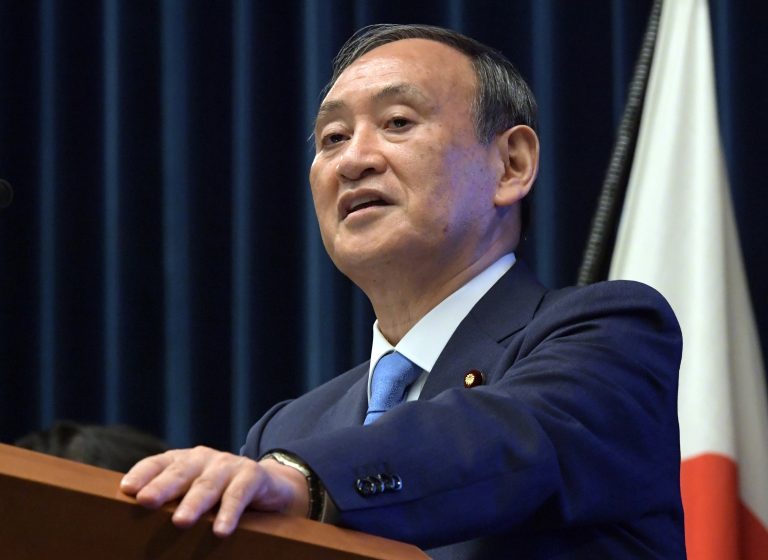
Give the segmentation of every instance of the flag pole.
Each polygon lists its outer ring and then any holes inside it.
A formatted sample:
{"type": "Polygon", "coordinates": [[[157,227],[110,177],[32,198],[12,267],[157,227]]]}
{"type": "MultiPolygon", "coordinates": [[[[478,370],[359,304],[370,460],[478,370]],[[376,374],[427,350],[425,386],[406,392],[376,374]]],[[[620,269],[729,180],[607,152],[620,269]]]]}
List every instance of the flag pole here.
{"type": "Polygon", "coordinates": [[[616,139],[591,224],[590,231],[583,255],[577,279],[578,285],[587,285],[607,278],[619,218],[634,154],[642,110],[657,34],[663,0],[654,0],[628,92],[627,100],[617,133],[616,139]]]}

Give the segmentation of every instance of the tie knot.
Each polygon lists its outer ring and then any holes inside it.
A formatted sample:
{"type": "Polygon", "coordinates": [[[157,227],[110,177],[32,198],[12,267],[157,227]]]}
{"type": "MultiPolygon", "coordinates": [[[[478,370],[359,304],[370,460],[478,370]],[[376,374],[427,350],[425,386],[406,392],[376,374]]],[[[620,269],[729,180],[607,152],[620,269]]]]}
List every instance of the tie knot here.
{"type": "Polygon", "coordinates": [[[368,411],[365,421],[366,425],[371,423],[388,410],[403,401],[407,389],[420,375],[421,369],[403,355],[397,352],[392,352],[380,358],[373,371],[371,382],[371,393],[368,411]]]}

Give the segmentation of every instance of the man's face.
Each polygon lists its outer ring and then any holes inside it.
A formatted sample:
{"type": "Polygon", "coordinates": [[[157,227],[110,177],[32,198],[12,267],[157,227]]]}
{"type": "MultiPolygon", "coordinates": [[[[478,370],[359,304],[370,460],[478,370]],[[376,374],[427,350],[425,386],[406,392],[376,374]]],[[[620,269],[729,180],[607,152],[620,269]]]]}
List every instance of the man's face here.
{"type": "Polygon", "coordinates": [[[373,266],[382,265],[416,274],[465,267],[479,259],[488,240],[494,213],[493,194],[500,171],[498,153],[477,141],[473,120],[472,105],[477,82],[468,57],[444,44],[421,39],[407,39],[383,45],[360,57],[341,74],[320,107],[315,130],[316,154],[310,173],[311,187],[324,245],[337,267],[354,280],[373,266]]]}

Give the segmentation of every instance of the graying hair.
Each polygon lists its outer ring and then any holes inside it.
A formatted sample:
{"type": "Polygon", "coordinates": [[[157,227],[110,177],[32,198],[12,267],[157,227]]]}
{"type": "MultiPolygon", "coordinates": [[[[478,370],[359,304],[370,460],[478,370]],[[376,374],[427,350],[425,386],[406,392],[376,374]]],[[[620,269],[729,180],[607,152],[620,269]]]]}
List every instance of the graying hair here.
{"type": "Polygon", "coordinates": [[[532,92],[518,71],[503,54],[473,39],[452,30],[427,25],[377,24],[360,29],[344,44],[334,59],[332,77],[323,91],[323,98],[344,70],[362,55],[382,45],[400,40],[416,38],[431,40],[445,44],[466,55],[471,61],[478,84],[472,108],[476,134],[479,141],[488,144],[495,135],[521,123],[537,130],[537,106],[532,92]]]}

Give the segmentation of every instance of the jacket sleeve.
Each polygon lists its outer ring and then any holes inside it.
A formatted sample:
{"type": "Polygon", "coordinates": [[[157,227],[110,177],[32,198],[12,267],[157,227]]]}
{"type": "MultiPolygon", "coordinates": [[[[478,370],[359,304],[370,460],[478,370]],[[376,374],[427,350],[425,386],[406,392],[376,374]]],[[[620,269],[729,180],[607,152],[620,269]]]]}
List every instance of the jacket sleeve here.
{"type": "MultiPolygon", "coordinates": [[[[494,531],[520,531],[528,527],[551,529],[587,524],[620,522],[658,511],[679,509],[679,450],[676,401],[682,337],[672,311],[660,295],[644,285],[627,282],[611,282],[548,294],[527,327],[498,343],[502,350],[486,385],[472,389],[451,388],[430,399],[401,404],[370,426],[352,426],[287,442],[280,447],[301,457],[319,475],[339,510],[343,526],[428,547],[466,540],[494,531]]],[[[469,327],[482,329],[475,316],[469,315],[469,327]]]]}

